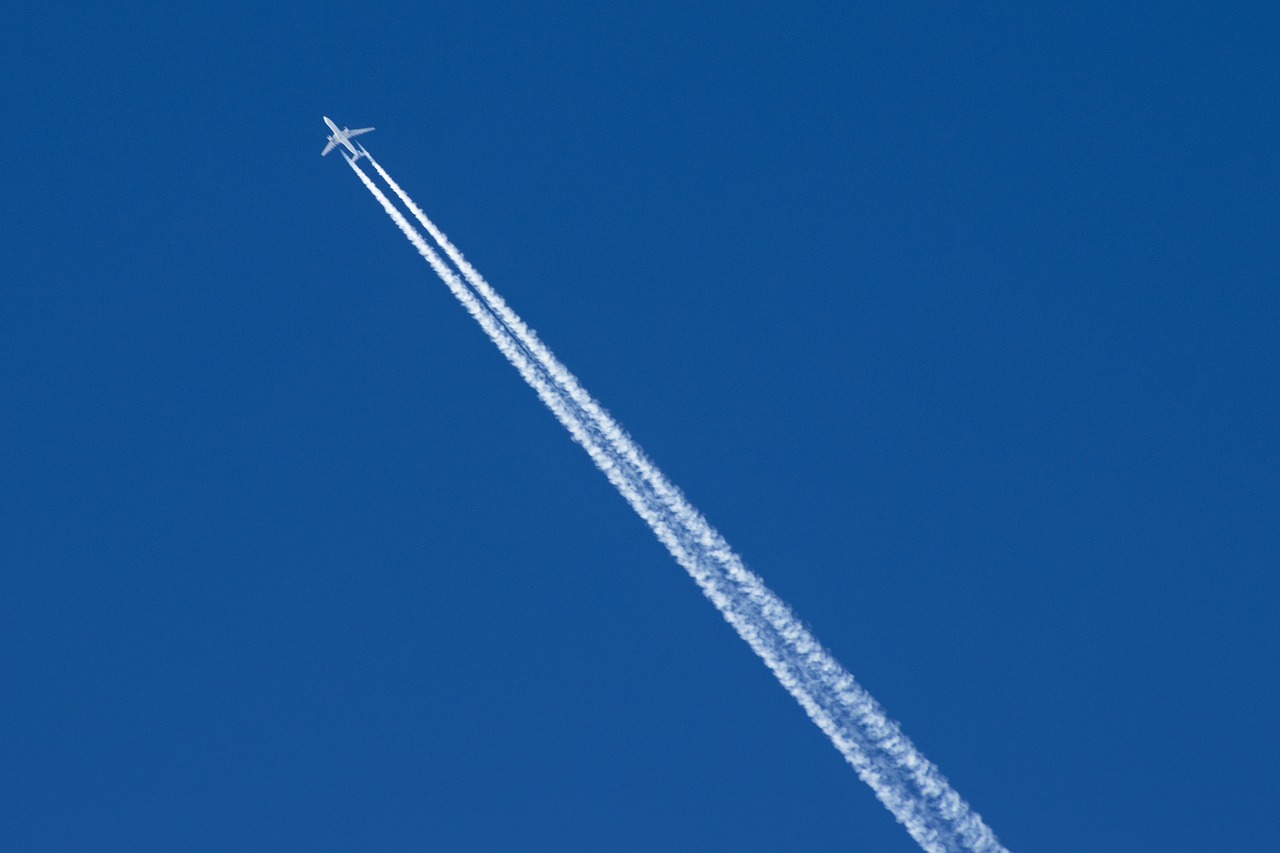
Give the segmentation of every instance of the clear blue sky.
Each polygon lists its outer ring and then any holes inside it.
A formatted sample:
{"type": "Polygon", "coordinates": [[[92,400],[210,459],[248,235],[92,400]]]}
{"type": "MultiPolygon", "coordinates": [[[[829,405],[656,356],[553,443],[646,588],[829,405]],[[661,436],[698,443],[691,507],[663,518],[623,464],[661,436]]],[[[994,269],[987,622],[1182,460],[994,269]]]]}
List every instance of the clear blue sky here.
{"type": "Polygon", "coordinates": [[[321,159],[324,113],[350,126],[377,125],[370,148],[746,557],[874,694],[1015,851],[1272,849],[1274,843],[1280,536],[1276,154],[1280,16],[1274,4],[895,4],[892,12],[830,4],[409,4],[23,4],[7,11],[0,37],[0,104],[6,127],[0,326],[0,848],[15,850],[912,850],[916,848],[497,354],[338,159],[321,159]]]}

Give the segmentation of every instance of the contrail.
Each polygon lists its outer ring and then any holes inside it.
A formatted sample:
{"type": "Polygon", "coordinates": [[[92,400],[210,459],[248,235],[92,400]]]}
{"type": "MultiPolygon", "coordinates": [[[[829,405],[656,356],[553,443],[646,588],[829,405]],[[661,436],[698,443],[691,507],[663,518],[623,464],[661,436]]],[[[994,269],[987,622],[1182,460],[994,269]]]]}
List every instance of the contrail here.
{"type": "Polygon", "coordinates": [[[930,851],[1005,851],[995,837],[934,766],[924,758],[877,703],[819,643],[781,600],[748,570],[730,546],[557,359],[380,165],[362,149],[373,167],[462,272],[474,291],[467,290],[413,227],[353,162],[352,168],[495,343],[592,458],[726,618],[756,652],[923,849],[930,851]]]}

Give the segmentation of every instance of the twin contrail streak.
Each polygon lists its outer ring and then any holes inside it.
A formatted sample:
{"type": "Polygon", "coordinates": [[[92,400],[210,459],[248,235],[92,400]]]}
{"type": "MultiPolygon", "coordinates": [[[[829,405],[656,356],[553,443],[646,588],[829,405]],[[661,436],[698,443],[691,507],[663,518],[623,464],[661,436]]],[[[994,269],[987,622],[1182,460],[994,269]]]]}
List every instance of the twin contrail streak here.
{"type": "Polygon", "coordinates": [[[494,343],[689,574],[726,619],[761,658],[879,798],[924,850],[934,853],[1006,851],[984,823],[871,697],[816,639],[782,601],[742,561],[723,538],[660,471],[619,424],[602,408],[379,164],[362,149],[372,166],[462,273],[466,285],[355,162],[348,161],[361,180],[494,343]]]}

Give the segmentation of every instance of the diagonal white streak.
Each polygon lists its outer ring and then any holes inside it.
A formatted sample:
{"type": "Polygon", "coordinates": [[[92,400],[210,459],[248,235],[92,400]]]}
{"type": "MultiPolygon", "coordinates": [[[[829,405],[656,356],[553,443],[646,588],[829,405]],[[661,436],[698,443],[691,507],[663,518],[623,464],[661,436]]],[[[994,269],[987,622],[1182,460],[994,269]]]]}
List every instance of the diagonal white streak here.
{"type": "Polygon", "coordinates": [[[994,834],[867,693],[760,578],[748,570],[726,541],[648,458],[622,427],[601,407],[381,166],[362,149],[372,166],[463,273],[474,294],[354,162],[348,162],[399,227],[522,376],[716,606],[924,850],[939,853],[954,851],[1004,852],[994,834]]]}

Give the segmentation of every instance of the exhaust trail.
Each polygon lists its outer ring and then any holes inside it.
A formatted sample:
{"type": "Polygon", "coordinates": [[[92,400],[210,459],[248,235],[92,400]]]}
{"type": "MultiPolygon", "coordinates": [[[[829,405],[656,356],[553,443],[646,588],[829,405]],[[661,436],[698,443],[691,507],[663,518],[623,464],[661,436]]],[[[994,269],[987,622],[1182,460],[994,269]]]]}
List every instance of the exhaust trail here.
{"type": "MultiPolygon", "coordinates": [[[[406,237],[427,261],[502,353],[568,431],[573,439],[584,447],[592,460],[655,533],[659,539],[680,561],[695,564],[692,557],[675,535],[669,522],[636,487],[637,475],[611,456],[585,427],[578,416],[557,390],[533,364],[525,353],[460,280],[382,192],[349,157],[348,164],[406,237]]],[[[728,599],[731,593],[719,580],[699,572],[699,580],[719,607],[732,610],[735,604],[728,599]]]]}
{"type": "Polygon", "coordinates": [[[593,398],[371,155],[362,148],[362,154],[463,274],[471,289],[466,288],[405,218],[353,162],[348,162],[391,216],[509,360],[690,575],[891,812],[925,851],[941,853],[952,851],[1005,851],[990,830],[875,701],[816,639],[782,601],[742,561],[723,538],[662,473],[620,425],[593,398]]]}

